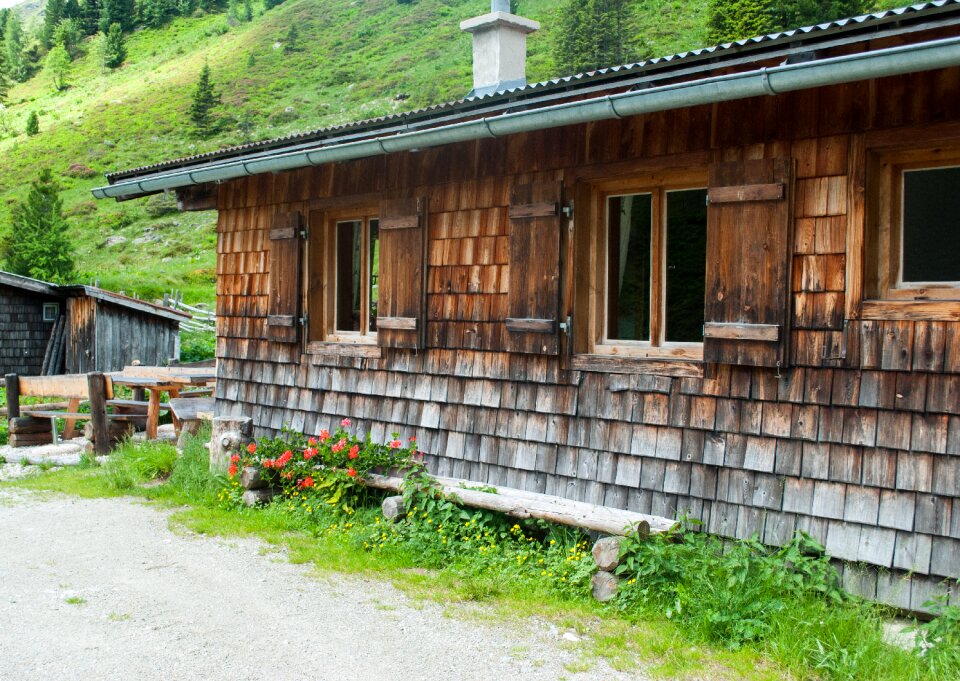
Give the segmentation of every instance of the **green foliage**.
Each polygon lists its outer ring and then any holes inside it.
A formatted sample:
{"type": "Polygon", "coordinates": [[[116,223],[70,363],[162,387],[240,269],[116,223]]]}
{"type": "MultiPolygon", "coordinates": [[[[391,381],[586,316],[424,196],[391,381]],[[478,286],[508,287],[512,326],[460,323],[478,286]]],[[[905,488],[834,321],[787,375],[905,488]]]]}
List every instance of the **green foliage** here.
{"type": "MultiPolygon", "coordinates": [[[[960,672],[960,606],[948,605],[946,596],[940,595],[923,604],[936,616],[933,620],[917,627],[916,651],[926,662],[934,676],[938,678],[956,678],[960,672]]],[[[954,584],[954,589],[960,586],[959,582],[954,584]]]]}
{"type": "Polygon", "coordinates": [[[95,35],[99,30],[102,11],[102,4],[101,0],[84,0],[80,10],[79,20],[84,34],[90,36],[95,35]]]}
{"type": "Polygon", "coordinates": [[[43,280],[64,283],[68,282],[74,275],[73,248],[67,236],[67,226],[62,213],[62,204],[59,194],[60,188],[54,180],[49,169],[44,169],[33,183],[26,200],[13,207],[11,233],[2,246],[7,271],[43,280]]]}
{"type": "Polygon", "coordinates": [[[81,28],[78,20],[71,18],[65,18],[58,23],[53,32],[52,40],[52,44],[62,46],[68,53],[71,60],[77,57],[80,51],[80,47],[83,37],[81,28]]]}
{"type": "Polygon", "coordinates": [[[709,40],[714,43],[724,43],[746,38],[861,14],[867,10],[869,4],[863,0],[709,0],[709,40]]]}
{"type": "Polygon", "coordinates": [[[41,44],[48,50],[55,44],[54,37],[54,33],[57,26],[64,17],[65,0],[47,0],[44,12],[44,22],[40,32],[40,36],[41,44]]]}
{"type": "Polygon", "coordinates": [[[288,54],[299,50],[299,33],[296,24],[291,24],[287,32],[283,42],[283,49],[286,54],[288,54]]]}
{"type": "Polygon", "coordinates": [[[60,91],[66,89],[68,85],[67,80],[70,70],[71,61],[70,56],[67,51],[62,45],[58,44],[51,49],[47,56],[45,66],[46,70],[50,77],[52,86],[55,91],[60,91]]]}
{"type": "Polygon", "coordinates": [[[109,26],[108,31],[103,36],[103,44],[102,63],[105,68],[114,69],[122,65],[125,60],[127,55],[124,35],[121,27],[119,23],[114,23],[109,26]]]}
{"type": "Polygon", "coordinates": [[[171,473],[177,460],[177,450],[166,443],[156,441],[136,442],[132,440],[125,440],[111,452],[108,461],[101,471],[101,475],[109,487],[117,491],[126,491],[143,482],[168,477],[171,473]]]}
{"type": "Polygon", "coordinates": [[[181,338],[180,359],[183,362],[195,362],[214,358],[216,349],[216,338],[214,332],[188,331],[181,331],[180,338],[181,338]]]}
{"type": "Polygon", "coordinates": [[[134,0],[101,0],[102,4],[102,8],[100,13],[99,26],[101,31],[106,32],[111,24],[115,23],[119,23],[124,31],[128,31],[133,28],[136,16],[134,0]]]}
{"type": "Polygon", "coordinates": [[[33,136],[39,134],[39,117],[36,111],[31,111],[28,116],[25,128],[25,133],[29,136],[33,136]]]}
{"type": "Polygon", "coordinates": [[[7,74],[13,81],[22,82],[28,77],[29,69],[25,52],[23,29],[16,12],[8,12],[4,33],[5,68],[7,74]]]}
{"type": "Polygon", "coordinates": [[[211,80],[209,64],[205,63],[201,71],[195,87],[189,112],[190,120],[197,136],[202,138],[210,135],[215,131],[218,122],[212,111],[221,104],[221,96],[215,89],[211,80]]]}
{"type": "Polygon", "coordinates": [[[638,61],[648,55],[649,49],[636,29],[638,5],[630,0],[568,0],[561,10],[558,19],[558,30],[555,36],[554,49],[556,63],[563,73],[577,73],[599,69],[604,67],[638,61]]]}

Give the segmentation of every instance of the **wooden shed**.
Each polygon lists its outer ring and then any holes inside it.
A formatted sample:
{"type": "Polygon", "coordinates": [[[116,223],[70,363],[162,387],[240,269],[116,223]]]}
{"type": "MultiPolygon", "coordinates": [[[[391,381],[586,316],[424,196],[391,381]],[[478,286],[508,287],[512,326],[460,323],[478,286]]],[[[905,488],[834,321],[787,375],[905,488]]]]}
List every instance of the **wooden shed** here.
{"type": "Polygon", "coordinates": [[[179,323],[191,317],[185,313],[91,286],[52,284],[0,271],[0,373],[16,373],[23,376],[119,370],[135,361],[148,365],[165,365],[170,359],[179,357],[179,323]]]}
{"type": "Polygon", "coordinates": [[[802,529],[843,560],[846,587],[880,601],[914,609],[960,576],[960,125],[960,2],[945,0],[457,101],[448,105],[109,175],[95,196],[124,198],[175,190],[184,209],[218,209],[217,412],[252,417],[259,435],[274,435],[284,424],[311,433],[347,417],[379,439],[395,431],[416,436],[434,472],[661,515],[698,517],[710,533],[780,544],[802,529]]]}

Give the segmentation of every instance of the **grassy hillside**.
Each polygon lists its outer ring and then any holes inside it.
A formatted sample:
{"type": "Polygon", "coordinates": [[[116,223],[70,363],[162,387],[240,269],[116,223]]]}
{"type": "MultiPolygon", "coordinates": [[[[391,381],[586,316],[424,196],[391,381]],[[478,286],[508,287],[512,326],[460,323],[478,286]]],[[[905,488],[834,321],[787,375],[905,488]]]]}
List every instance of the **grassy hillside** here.
{"type": "MultiPolygon", "coordinates": [[[[470,36],[459,31],[459,21],[489,10],[488,0],[417,0],[408,4],[390,0],[291,0],[267,12],[257,5],[253,22],[238,23],[221,14],[178,19],[158,30],[139,30],[128,37],[128,61],[114,72],[103,72],[89,53],[75,60],[67,89],[56,94],[46,73],[11,89],[0,125],[0,231],[7,229],[10,203],[21,196],[42,167],[51,167],[62,184],[80,267],[86,278],[97,278],[106,287],[154,298],[176,287],[185,291],[187,300],[212,302],[215,267],[213,213],[173,213],[169,201],[152,199],[118,203],[92,200],[89,189],[104,182],[102,174],[257,139],[262,139],[451,100],[464,95],[471,87],[470,36]],[[192,137],[186,114],[193,85],[205,60],[209,63],[215,83],[223,93],[225,124],[221,135],[206,141],[192,137]],[[30,138],[23,133],[29,112],[39,113],[41,134],[30,138]],[[299,29],[299,48],[289,53],[282,44],[292,24],[299,29]]],[[[701,46],[705,34],[706,0],[639,0],[645,24],[642,30],[653,53],[666,54],[701,46]]],[[[522,0],[520,12],[543,23],[543,29],[529,39],[528,77],[532,81],[558,76],[551,54],[551,36],[560,0],[522,0]]]]}

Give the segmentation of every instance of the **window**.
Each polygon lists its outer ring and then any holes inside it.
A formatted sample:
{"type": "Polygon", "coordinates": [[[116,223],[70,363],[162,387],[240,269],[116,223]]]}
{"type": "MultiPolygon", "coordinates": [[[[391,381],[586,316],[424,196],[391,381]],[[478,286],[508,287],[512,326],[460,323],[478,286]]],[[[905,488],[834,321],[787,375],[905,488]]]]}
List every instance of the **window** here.
{"type": "Polygon", "coordinates": [[[310,271],[308,296],[309,314],[309,341],[328,343],[374,343],[376,338],[379,295],[378,290],[380,247],[380,220],[375,210],[355,210],[327,212],[316,211],[311,214],[310,271]]]}
{"type": "Polygon", "coordinates": [[[867,284],[869,297],[897,300],[960,300],[960,213],[960,148],[938,148],[934,149],[901,151],[873,154],[869,168],[871,185],[870,208],[874,211],[868,236],[870,258],[867,284]]]}
{"type": "Polygon", "coordinates": [[[43,322],[55,322],[59,315],[59,303],[44,303],[42,307],[43,322]]]}
{"type": "Polygon", "coordinates": [[[697,359],[702,351],[706,249],[707,191],[705,187],[662,184],[658,186],[634,186],[624,190],[599,187],[597,211],[594,218],[599,245],[597,257],[604,273],[596,278],[602,292],[594,316],[594,353],[630,356],[671,356],[697,359]]]}

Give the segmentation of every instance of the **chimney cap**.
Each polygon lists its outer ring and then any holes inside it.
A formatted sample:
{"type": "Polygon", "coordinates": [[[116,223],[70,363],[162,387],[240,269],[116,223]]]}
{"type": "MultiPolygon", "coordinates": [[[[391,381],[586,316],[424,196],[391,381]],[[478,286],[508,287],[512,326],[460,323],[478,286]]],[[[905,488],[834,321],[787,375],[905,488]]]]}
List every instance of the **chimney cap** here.
{"type": "Polygon", "coordinates": [[[504,12],[499,11],[462,21],[459,28],[466,32],[474,33],[489,28],[500,26],[510,27],[525,34],[532,33],[540,29],[540,23],[534,20],[504,12]]]}

